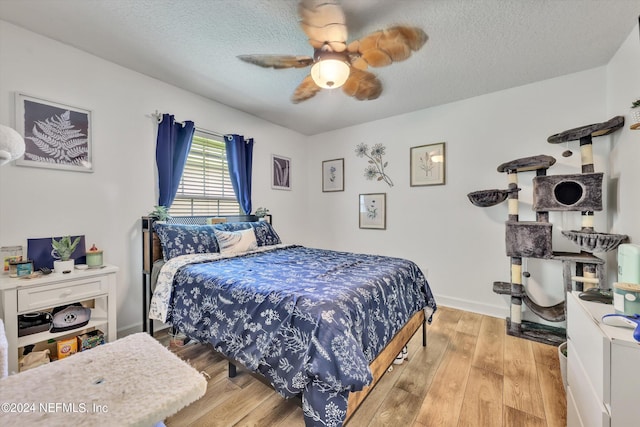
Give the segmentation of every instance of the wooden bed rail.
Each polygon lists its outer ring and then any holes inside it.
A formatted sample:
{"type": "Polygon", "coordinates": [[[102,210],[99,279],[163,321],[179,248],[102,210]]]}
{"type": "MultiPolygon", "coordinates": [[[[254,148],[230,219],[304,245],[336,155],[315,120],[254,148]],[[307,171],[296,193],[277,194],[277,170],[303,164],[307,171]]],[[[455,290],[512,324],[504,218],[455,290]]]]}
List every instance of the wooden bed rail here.
{"type": "Polygon", "coordinates": [[[365,387],[360,391],[349,393],[347,412],[345,423],[346,423],[365,399],[392,364],[394,360],[413,336],[418,329],[422,326],[423,330],[423,346],[426,346],[426,319],[424,310],[419,310],[395,336],[380,354],[374,359],[370,365],[373,377],[371,384],[365,387]]]}

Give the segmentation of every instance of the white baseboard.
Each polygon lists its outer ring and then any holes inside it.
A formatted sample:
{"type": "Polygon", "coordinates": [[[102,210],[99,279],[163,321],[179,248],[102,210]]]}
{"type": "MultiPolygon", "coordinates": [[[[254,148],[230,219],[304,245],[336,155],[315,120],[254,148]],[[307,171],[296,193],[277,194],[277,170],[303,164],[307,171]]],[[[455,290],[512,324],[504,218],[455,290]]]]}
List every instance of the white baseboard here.
{"type": "Polygon", "coordinates": [[[434,296],[437,304],[440,305],[476,313],[499,318],[507,318],[510,314],[508,306],[498,306],[480,303],[453,297],[441,296],[434,296]]]}
{"type": "MultiPolygon", "coordinates": [[[[118,329],[117,336],[119,339],[135,333],[142,332],[143,328],[142,322],[136,324],[130,325],[126,327],[118,329]]],[[[169,324],[164,324],[160,322],[154,322],[154,334],[165,329],[169,328],[169,324]]]]}
{"type": "Polygon", "coordinates": [[[138,324],[130,325],[130,326],[118,329],[117,334],[118,339],[123,338],[127,336],[135,333],[142,332],[142,324],[140,323],[138,324]]]}

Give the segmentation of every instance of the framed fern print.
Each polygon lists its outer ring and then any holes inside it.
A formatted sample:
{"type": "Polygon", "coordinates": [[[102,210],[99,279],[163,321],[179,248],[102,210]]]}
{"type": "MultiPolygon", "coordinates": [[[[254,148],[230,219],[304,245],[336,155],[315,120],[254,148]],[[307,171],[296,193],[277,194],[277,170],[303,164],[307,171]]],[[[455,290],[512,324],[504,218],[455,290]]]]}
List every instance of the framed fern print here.
{"type": "Polygon", "coordinates": [[[91,142],[91,111],[22,94],[16,94],[16,130],[23,135],[25,142],[25,153],[23,157],[16,161],[17,165],[86,172],[93,172],[91,142]]]}

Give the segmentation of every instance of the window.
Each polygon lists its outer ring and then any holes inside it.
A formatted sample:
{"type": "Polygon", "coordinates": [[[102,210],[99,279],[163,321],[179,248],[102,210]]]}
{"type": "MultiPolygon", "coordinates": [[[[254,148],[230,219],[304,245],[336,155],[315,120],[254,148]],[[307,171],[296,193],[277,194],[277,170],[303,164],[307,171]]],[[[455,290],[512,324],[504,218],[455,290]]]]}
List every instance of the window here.
{"type": "Polygon", "coordinates": [[[175,199],[168,212],[173,216],[212,216],[235,215],[241,214],[239,206],[229,176],[225,144],[220,137],[196,129],[181,181],[179,185],[175,199]]]}

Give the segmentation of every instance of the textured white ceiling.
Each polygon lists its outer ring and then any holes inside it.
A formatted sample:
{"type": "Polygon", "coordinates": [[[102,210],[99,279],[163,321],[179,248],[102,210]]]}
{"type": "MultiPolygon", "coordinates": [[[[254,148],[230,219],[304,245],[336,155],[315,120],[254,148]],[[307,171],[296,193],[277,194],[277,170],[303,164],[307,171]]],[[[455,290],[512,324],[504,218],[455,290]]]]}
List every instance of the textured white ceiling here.
{"type": "Polygon", "coordinates": [[[289,54],[312,55],[312,50],[298,24],[297,0],[0,0],[0,18],[142,73],[308,135],[392,116],[604,65],[608,62],[637,23],[640,12],[640,0],[343,0],[351,41],[377,30],[399,24],[419,26],[430,36],[427,44],[407,61],[372,70],[383,83],[383,94],[375,101],[358,101],[343,94],[341,90],[324,90],[308,101],[295,105],[290,102],[291,95],[309,69],[266,70],[237,60],[239,54],[289,54]]]}

